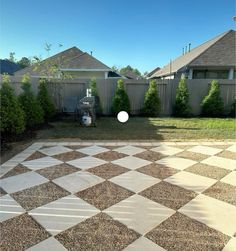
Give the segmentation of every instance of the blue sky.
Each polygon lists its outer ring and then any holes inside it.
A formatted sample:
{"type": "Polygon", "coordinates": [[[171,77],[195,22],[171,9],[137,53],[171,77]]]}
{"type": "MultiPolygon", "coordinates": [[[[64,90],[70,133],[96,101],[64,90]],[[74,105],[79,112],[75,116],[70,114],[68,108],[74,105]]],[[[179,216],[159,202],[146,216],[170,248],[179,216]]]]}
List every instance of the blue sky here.
{"type": "Polygon", "coordinates": [[[23,56],[31,57],[35,55],[45,58],[47,54],[44,48],[46,42],[52,44],[51,55],[59,52],[59,44],[63,45],[62,50],[75,46],[86,52],[93,51],[93,55],[110,67],[114,65],[121,67],[128,65],[137,68],[142,72],[149,71],[158,66],[162,66],[182,54],[182,48],[189,43],[194,47],[229,29],[235,29],[235,23],[231,18],[236,14],[235,0],[184,0],[180,1],[174,0],[121,0],[117,1],[111,0],[56,0],[0,0],[0,58],[8,58],[10,52],[14,52],[17,59],[23,56]]]}

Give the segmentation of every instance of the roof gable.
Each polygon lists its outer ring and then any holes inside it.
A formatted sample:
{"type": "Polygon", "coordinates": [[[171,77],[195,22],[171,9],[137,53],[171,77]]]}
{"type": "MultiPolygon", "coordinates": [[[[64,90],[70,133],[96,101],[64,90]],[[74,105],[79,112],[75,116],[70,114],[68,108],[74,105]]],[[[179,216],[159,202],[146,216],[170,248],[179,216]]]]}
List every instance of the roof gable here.
{"type": "MultiPolygon", "coordinates": [[[[176,72],[187,65],[191,64],[199,57],[203,55],[208,49],[219,41],[223,38],[228,34],[232,33],[235,34],[235,31],[230,30],[230,31],[225,32],[214,38],[204,43],[199,46],[194,48],[189,52],[177,58],[170,63],[154,73],[150,78],[164,76],[169,75],[176,72]]],[[[205,66],[208,62],[204,61],[203,61],[205,66]]],[[[221,52],[224,53],[226,49],[223,48],[225,50],[221,52]]],[[[212,58],[214,57],[213,55],[212,58]]]]}

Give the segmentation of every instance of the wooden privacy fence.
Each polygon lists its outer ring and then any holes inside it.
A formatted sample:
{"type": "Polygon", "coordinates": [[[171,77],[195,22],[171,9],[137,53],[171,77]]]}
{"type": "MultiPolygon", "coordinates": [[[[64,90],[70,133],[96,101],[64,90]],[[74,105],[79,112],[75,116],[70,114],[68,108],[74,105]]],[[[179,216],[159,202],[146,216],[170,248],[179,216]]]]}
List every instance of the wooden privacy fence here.
{"type": "MultiPolygon", "coordinates": [[[[68,80],[52,82],[48,87],[57,108],[60,109],[65,105],[67,99],[71,97],[77,97],[80,99],[86,95],[86,90],[89,85],[89,79],[81,79],[77,80],[68,80]]],[[[124,80],[124,85],[130,100],[131,106],[131,114],[138,115],[143,105],[145,94],[148,88],[149,82],[148,80],[124,80]]],[[[167,116],[172,114],[172,109],[176,94],[176,90],[179,80],[175,79],[171,80],[158,80],[157,83],[159,93],[161,101],[161,115],[167,116]]],[[[193,80],[187,80],[187,84],[190,95],[190,106],[194,115],[199,115],[201,110],[200,104],[203,98],[208,92],[210,86],[211,80],[207,79],[197,79],[193,80]]],[[[113,97],[115,92],[118,79],[116,78],[112,78],[108,79],[97,79],[97,88],[103,108],[103,114],[109,116],[113,97]]],[[[233,101],[236,91],[236,85],[235,80],[218,80],[220,85],[221,93],[225,106],[225,112],[228,112],[233,101]]],[[[20,79],[12,76],[12,85],[14,88],[17,95],[22,91],[20,87],[21,86],[20,79]]],[[[34,78],[31,81],[33,90],[36,94],[38,91],[38,79],[34,78]]]]}

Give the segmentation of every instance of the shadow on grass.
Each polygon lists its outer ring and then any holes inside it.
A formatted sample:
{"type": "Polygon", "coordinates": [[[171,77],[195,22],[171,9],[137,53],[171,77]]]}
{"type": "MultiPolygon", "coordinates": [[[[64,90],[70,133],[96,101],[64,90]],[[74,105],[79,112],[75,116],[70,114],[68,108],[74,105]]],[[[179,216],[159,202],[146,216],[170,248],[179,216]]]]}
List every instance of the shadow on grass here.
{"type": "Polygon", "coordinates": [[[84,140],[163,140],[162,135],[158,132],[159,128],[150,121],[149,118],[131,118],[128,122],[123,124],[117,121],[117,119],[112,117],[102,117],[97,120],[97,127],[81,127],[77,121],[70,120],[53,122],[53,129],[42,130],[38,132],[37,139],[45,139],[74,138],[84,140]]]}

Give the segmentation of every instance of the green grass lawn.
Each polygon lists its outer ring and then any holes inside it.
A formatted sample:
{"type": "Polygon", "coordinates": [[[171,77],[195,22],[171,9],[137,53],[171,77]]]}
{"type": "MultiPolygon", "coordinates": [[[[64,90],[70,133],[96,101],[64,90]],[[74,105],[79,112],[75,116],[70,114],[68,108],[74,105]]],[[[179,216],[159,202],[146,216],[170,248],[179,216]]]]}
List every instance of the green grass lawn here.
{"type": "Polygon", "coordinates": [[[228,118],[217,119],[201,118],[179,119],[181,118],[153,118],[131,117],[127,123],[123,124],[119,123],[116,118],[106,117],[102,117],[97,120],[97,127],[80,127],[77,121],[67,120],[51,123],[53,128],[38,131],[37,139],[49,139],[74,138],[84,140],[180,140],[184,141],[186,140],[205,139],[203,140],[212,139],[216,139],[220,140],[225,139],[236,139],[236,120],[228,118]]]}

